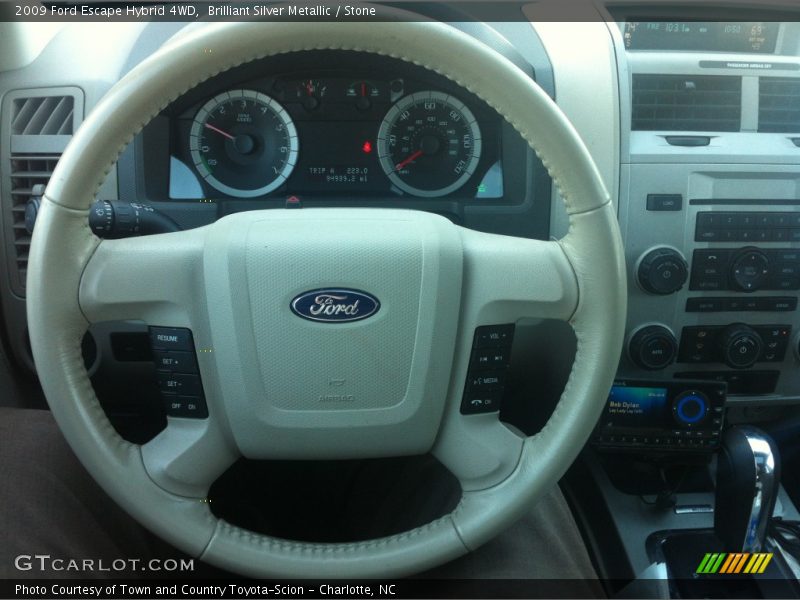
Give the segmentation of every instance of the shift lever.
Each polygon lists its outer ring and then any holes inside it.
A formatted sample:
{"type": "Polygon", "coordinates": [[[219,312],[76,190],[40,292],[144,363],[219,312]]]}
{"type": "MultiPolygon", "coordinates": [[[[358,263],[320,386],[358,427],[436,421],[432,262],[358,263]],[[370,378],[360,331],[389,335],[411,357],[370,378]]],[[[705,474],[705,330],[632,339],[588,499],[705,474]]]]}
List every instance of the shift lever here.
{"type": "Polygon", "coordinates": [[[773,440],[763,431],[751,426],[736,426],[728,429],[724,434],[718,458],[714,521],[715,532],[727,552],[760,552],[764,547],[768,522],[774,509],[780,482],[780,467],[778,450],[773,440]]]}

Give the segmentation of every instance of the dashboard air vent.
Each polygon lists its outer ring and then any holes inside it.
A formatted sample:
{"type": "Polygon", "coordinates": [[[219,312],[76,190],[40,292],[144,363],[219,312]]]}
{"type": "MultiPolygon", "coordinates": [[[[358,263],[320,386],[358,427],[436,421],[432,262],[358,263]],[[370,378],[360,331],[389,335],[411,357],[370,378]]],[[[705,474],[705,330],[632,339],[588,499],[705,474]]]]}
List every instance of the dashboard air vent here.
{"type": "Polygon", "coordinates": [[[758,132],[793,133],[800,132],[800,79],[793,78],[761,77],[759,85],[759,111],[758,132]]]}
{"type": "Polygon", "coordinates": [[[12,134],[21,135],[71,135],[73,131],[74,96],[48,96],[44,97],[32,97],[13,99],[11,121],[12,134]]]}
{"type": "Polygon", "coordinates": [[[83,90],[72,86],[10,90],[4,94],[0,106],[0,207],[2,243],[0,249],[11,290],[17,297],[24,297],[31,238],[25,227],[25,210],[36,186],[47,184],[57,163],[82,119],[84,108],[83,90]]]}
{"type": "Polygon", "coordinates": [[[727,76],[654,75],[637,74],[633,76],[632,97],[632,130],[701,131],[739,131],[741,118],[741,77],[727,76]]]}
{"type": "Polygon", "coordinates": [[[24,290],[31,237],[25,228],[25,212],[28,201],[31,197],[33,188],[36,184],[47,184],[60,155],[32,153],[33,154],[12,154],[10,175],[11,185],[11,205],[13,236],[13,243],[16,255],[17,272],[19,278],[18,285],[24,290]]]}

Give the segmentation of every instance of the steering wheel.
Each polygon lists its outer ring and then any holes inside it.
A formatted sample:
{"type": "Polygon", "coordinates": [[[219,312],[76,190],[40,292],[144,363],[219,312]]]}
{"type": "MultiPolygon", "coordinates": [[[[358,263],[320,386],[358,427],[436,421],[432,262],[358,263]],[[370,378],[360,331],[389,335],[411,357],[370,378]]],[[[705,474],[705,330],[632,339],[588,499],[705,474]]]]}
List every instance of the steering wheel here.
{"type": "Polygon", "coordinates": [[[377,23],[253,23],[214,23],[169,42],[115,85],[89,115],[63,155],[46,190],[32,242],[27,301],[31,342],[40,380],[56,420],[79,459],[110,496],[141,523],[178,548],[222,568],[256,577],[395,577],[422,571],[475,549],[515,521],[563,475],[589,437],[613,379],[621,349],[626,307],[626,286],[622,245],[613,206],[588,152],[565,116],[528,76],[485,45],[445,24],[433,22],[377,23]],[[149,121],[182,93],[222,71],[265,56],[318,49],[352,50],[390,56],[435,70],[476,94],[505,118],[536,151],[559,189],[569,215],[569,232],[562,240],[547,242],[488,234],[460,228],[442,217],[420,211],[369,209],[272,210],[234,214],[206,227],[175,233],[101,242],[87,227],[88,209],[120,152],[149,121]],[[255,459],[380,457],[430,452],[460,480],[463,498],[451,514],[398,535],[356,543],[300,543],[249,532],[215,517],[205,499],[211,483],[241,456],[255,459]],[[91,322],[132,319],[191,331],[208,412],[207,419],[169,418],[167,428],[144,445],[129,444],[114,431],[96,397],[81,358],[81,339],[91,322]],[[462,414],[460,409],[475,331],[479,326],[515,323],[528,317],[568,320],[577,336],[577,351],[569,380],[554,413],[540,433],[528,438],[499,422],[497,413],[462,414]],[[379,310],[363,320],[329,323],[300,318],[289,306],[299,294],[324,287],[363,290],[380,303],[379,310]],[[347,402],[320,402],[334,388],[347,402]]]}

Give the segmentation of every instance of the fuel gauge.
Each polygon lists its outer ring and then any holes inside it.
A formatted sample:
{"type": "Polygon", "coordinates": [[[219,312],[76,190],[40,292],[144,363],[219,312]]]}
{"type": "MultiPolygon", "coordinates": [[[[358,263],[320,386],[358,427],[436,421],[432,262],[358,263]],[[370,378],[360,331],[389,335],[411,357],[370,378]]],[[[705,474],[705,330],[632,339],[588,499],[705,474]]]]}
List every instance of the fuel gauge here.
{"type": "Polygon", "coordinates": [[[295,89],[295,97],[301,101],[307,110],[314,110],[320,105],[321,101],[325,96],[327,92],[327,85],[323,83],[318,79],[306,79],[297,83],[295,89]]]}

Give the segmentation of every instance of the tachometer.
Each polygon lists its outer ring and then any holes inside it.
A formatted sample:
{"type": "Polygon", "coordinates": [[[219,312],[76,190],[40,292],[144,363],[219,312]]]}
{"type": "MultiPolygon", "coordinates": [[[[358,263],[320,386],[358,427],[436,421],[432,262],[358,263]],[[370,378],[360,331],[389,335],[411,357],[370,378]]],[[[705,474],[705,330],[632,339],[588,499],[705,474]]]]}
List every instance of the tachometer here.
{"type": "Polygon", "coordinates": [[[380,127],[377,142],[378,155],[383,170],[396,187],[410,194],[425,197],[438,197],[453,192],[465,184],[477,167],[481,152],[481,136],[479,127],[472,112],[459,100],[444,93],[433,91],[424,91],[409,95],[401,99],[389,110],[380,127]]]}
{"type": "Polygon", "coordinates": [[[235,197],[254,197],[266,194],[280,186],[290,175],[297,161],[299,145],[296,128],[289,114],[278,102],[264,94],[253,90],[239,89],[221,93],[204,104],[195,117],[190,132],[190,152],[196,168],[202,177],[215,189],[235,197]]]}

